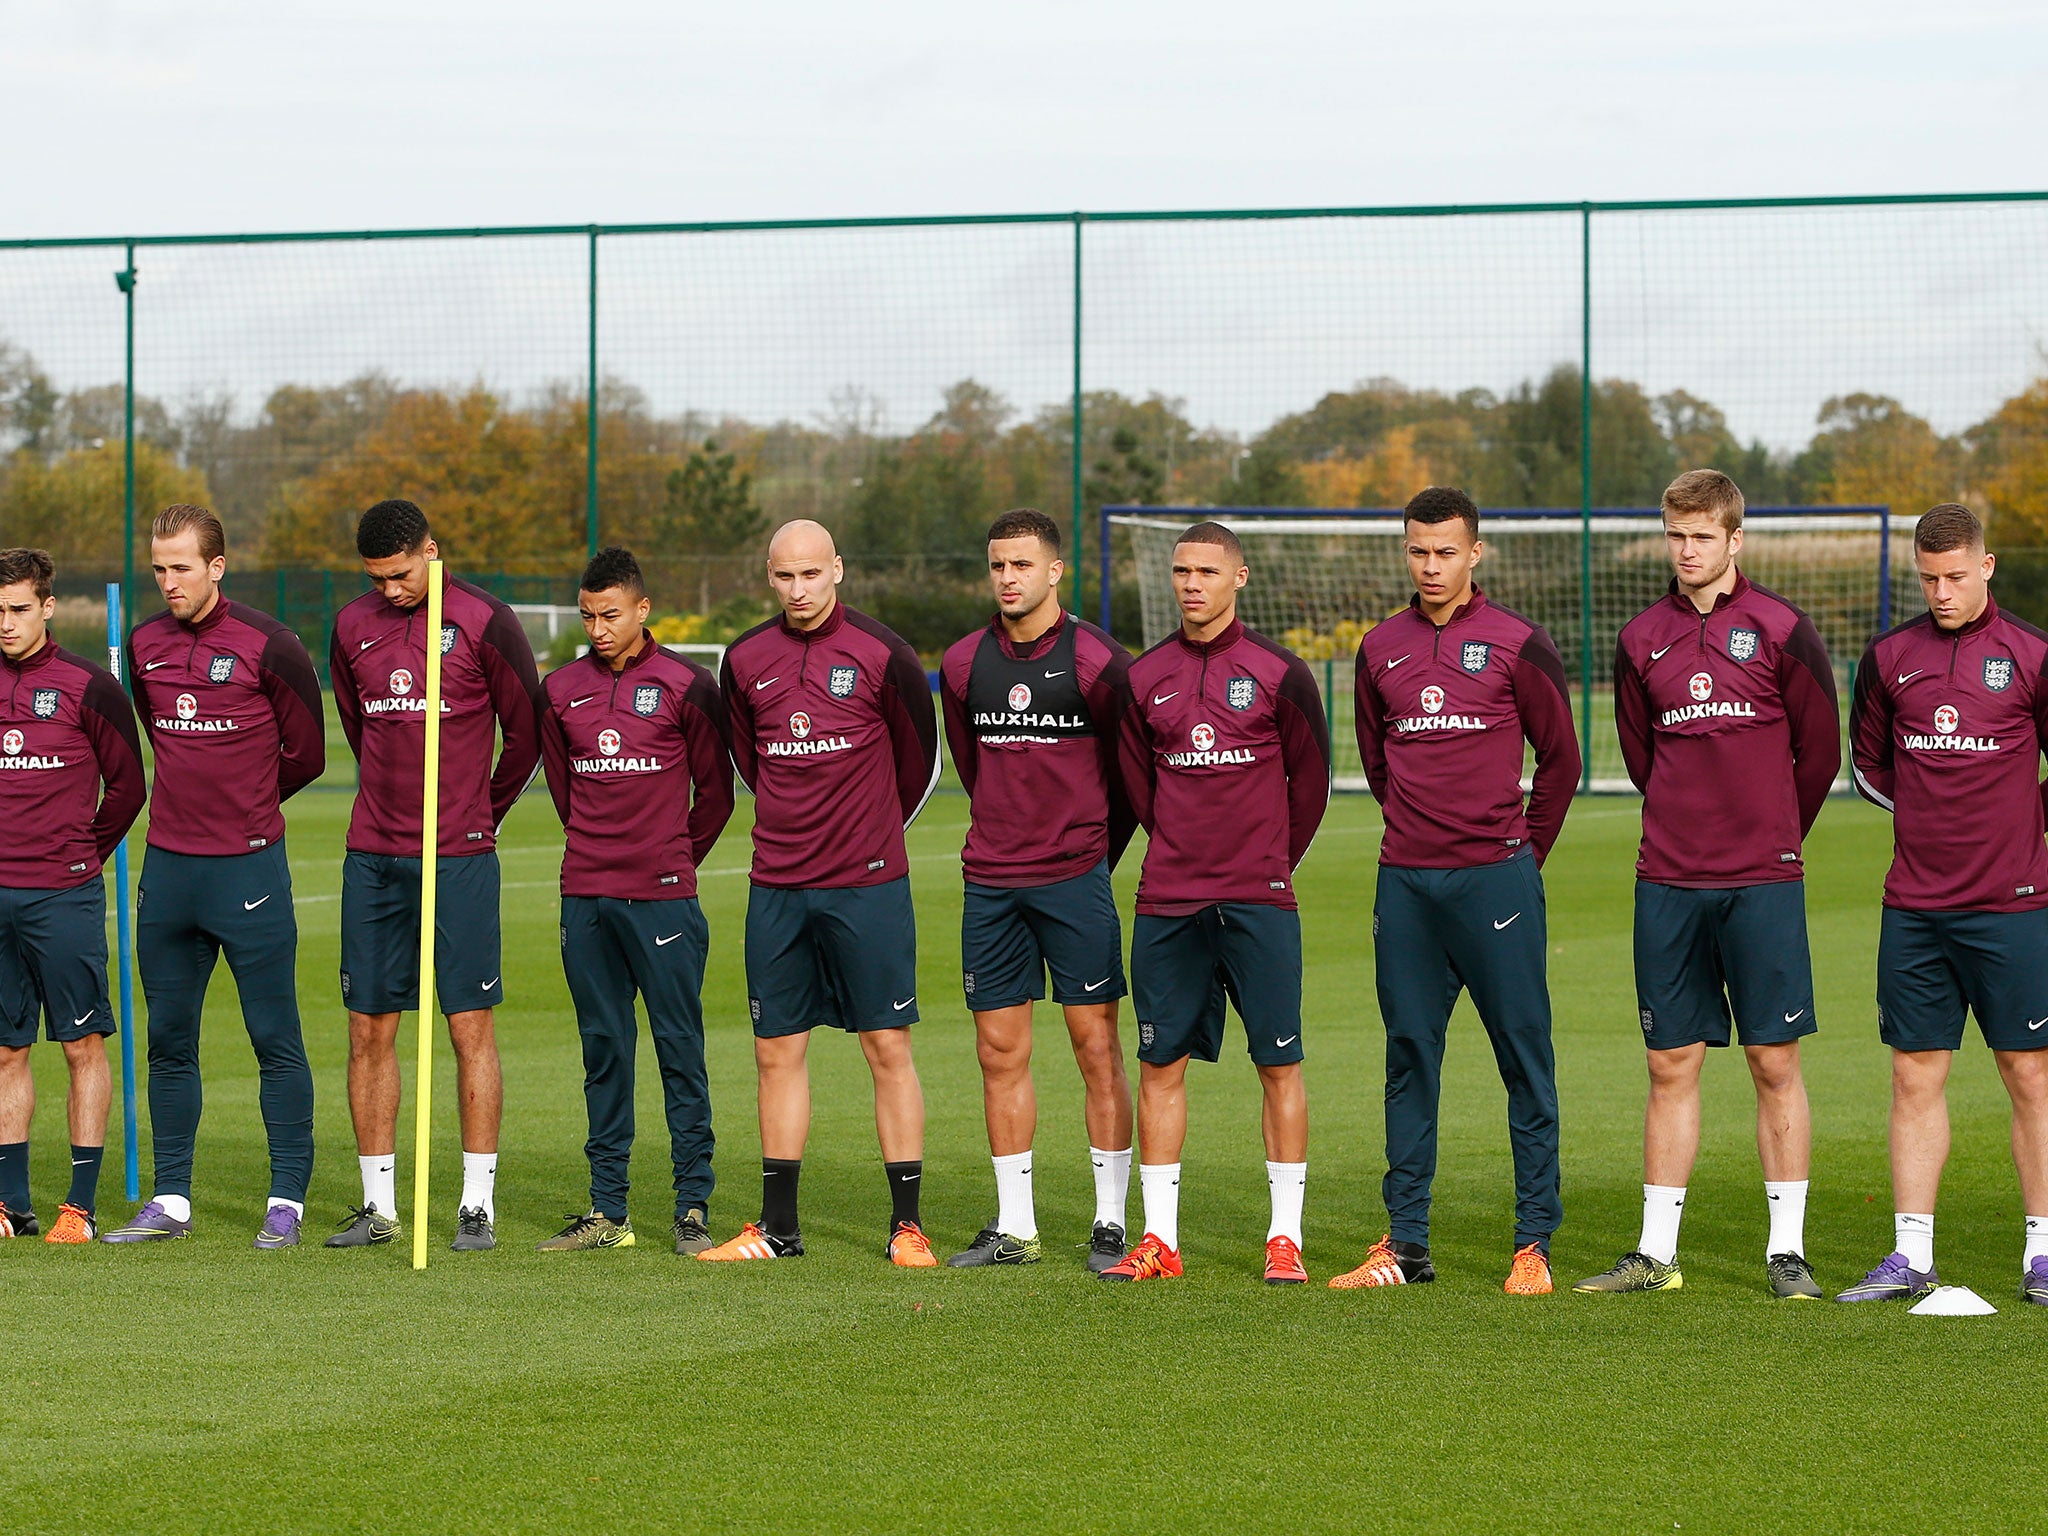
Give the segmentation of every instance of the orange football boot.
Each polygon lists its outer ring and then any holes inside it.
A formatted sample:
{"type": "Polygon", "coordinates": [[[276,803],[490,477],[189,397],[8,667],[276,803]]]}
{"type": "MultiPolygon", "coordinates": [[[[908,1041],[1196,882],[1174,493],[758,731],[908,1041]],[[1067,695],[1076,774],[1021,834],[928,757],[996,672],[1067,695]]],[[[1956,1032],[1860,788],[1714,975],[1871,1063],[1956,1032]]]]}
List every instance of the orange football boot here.
{"type": "Polygon", "coordinates": [[[778,1240],[766,1233],[757,1223],[748,1222],[734,1238],[697,1254],[697,1260],[712,1262],[731,1262],[780,1258],[786,1256],[801,1256],[803,1252],[800,1239],[778,1240]]]}
{"type": "Polygon", "coordinates": [[[1504,1284],[1504,1291],[1510,1295],[1538,1295],[1552,1293],[1553,1285],[1549,1261],[1539,1245],[1533,1243],[1515,1250],[1509,1274],[1504,1284]]]}
{"type": "Polygon", "coordinates": [[[1101,1272],[1096,1278],[1104,1281],[1123,1282],[1182,1277],[1183,1272],[1182,1260],[1177,1250],[1169,1248],[1155,1235],[1147,1233],[1139,1244],[1128,1253],[1123,1260],[1101,1272]]]}
{"type": "Polygon", "coordinates": [[[92,1215],[80,1207],[64,1202],[60,1207],[57,1219],[44,1237],[44,1242],[59,1244],[84,1244],[92,1242],[97,1234],[96,1224],[92,1215]]]}
{"type": "Polygon", "coordinates": [[[1435,1272],[1426,1252],[1419,1258],[1403,1258],[1394,1247],[1390,1234],[1386,1234],[1374,1244],[1360,1265],[1350,1271],[1333,1277],[1328,1283],[1330,1288],[1341,1289],[1392,1286],[1435,1280],[1435,1272]]]}
{"type": "Polygon", "coordinates": [[[886,1256],[898,1267],[915,1268],[939,1267],[939,1261],[932,1250],[928,1239],[916,1223],[904,1222],[896,1226],[885,1249],[886,1256]]]}
{"type": "Polygon", "coordinates": [[[1300,1248],[1292,1239],[1284,1235],[1279,1235],[1267,1240],[1266,1252],[1265,1282],[1270,1285],[1305,1284],[1308,1276],[1302,1261],[1300,1248]]]}

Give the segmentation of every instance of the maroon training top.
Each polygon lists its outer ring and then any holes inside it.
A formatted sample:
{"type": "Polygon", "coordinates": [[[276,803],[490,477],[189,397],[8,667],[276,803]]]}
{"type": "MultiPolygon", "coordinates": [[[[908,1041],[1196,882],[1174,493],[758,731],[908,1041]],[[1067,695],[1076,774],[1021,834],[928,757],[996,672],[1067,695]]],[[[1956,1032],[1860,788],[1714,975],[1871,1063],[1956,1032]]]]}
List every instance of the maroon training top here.
{"type": "Polygon", "coordinates": [[[1735,587],[1703,615],[1673,581],[1669,594],[1624,626],[1618,637],[1614,667],[1616,725],[1629,778],[1645,795],[1637,874],[1644,880],[1684,888],[1722,888],[1798,880],[1802,876],[1801,845],[1825,801],[1841,760],[1840,721],[1832,663],[1812,621],[1792,603],[1738,575],[1735,587]]]}
{"type": "Polygon", "coordinates": [[[134,713],[118,682],[103,668],[61,649],[50,637],[35,653],[18,662],[0,656],[0,821],[11,833],[0,866],[0,885],[15,889],[71,889],[99,876],[104,859],[119,845],[144,805],[145,783],[134,713]]]}
{"type": "MultiPolygon", "coordinates": [[[[448,857],[492,850],[497,829],[535,773],[539,760],[538,718],[543,702],[532,652],[517,618],[506,604],[470,582],[450,579],[445,586],[441,645],[443,693],[438,852],[448,857]],[[504,741],[493,772],[492,755],[501,729],[504,741]]],[[[398,608],[373,590],[351,601],[336,614],[330,650],[330,673],[339,720],[359,763],[359,784],[346,843],[349,851],[415,857],[421,854],[421,795],[423,771],[426,607],[398,608]]]]}
{"type": "Polygon", "coordinates": [[[913,647],[878,622],[839,602],[813,631],[797,631],[778,616],[741,636],[725,653],[720,681],[730,724],[734,767],[757,799],[751,879],[757,885],[805,890],[883,884],[908,873],[904,833],[936,783],[939,769],[938,728],[928,678],[913,647]]]}
{"type": "Polygon", "coordinates": [[[323,708],[318,676],[299,636],[274,618],[223,598],[197,623],[184,622],[165,611],[138,625],[129,638],[129,684],[156,760],[147,843],[183,855],[229,856],[267,847],[285,835],[281,802],[319,777],[325,766],[323,708]]]}
{"type": "Polygon", "coordinates": [[[1213,640],[1201,645],[1178,630],[1130,664],[1131,701],[1121,732],[1122,777],[1135,813],[1150,835],[1135,906],[1141,914],[1185,915],[1222,902],[1297,907],[1292,877],[1328,807],[1332,758],[1323,704],[1308,666],[1286,649],[1235,620],[1213,640]]]}
{"type": "Polygon", "coordinates": [[[1356,659],[1355,729],[1370,788],[1383,807],[1385,822],[1380,861],[1401,868],[1461,868],[1499,862],[1528,842],[1542,862],[1560,833],[1582,768],[1561,657],[1541,626],[1491,601],[1475,586],[1471,599],[1439,627],[1421,614],[1419,598],[1365,634],[1356,659]],[[1533,786],[1525,808],[1521,786],[1524,738],[1536,751],[1533,786]]]}
{"type": "Polygon", "coordinates": [[[711,672],[662,648],[649,637],[642,650],[618,672],[593,652],[550,673],[544,683],[547,705],[541,716],[541,744],[550,792],[567,834],[560,884],[563,896],[652,900],[697,896],[697,870],[734,810],[734,794],[724,710],[711,672]]]}
{"type": "Polygon", "coordinates": [[[2048,741],[2048,633],[2003,613],[1992,599],[1983,614],[1958,630],[1943,631],[1926,613],[1873,639],[1856,673],[1851,725],[1855,785],[1861,794],[1894,814],[1895,855],[1885,883],[1884,905],[1913,910],[2026,911],[2048,906],[2048,845],[2043,845],[2045,789],[2040,782],[2041,754],[2048,741]]]}
{"type": "Polygon", "coordinates": [[[1063,613],[1052,629],[1021,649],[1011,643],[998,619],[956,642],[945,654],[940,674],[948,748],[973,810],[961,860],[967,881],[1008,888],[1041,886],[1081,876],[1099,862],[1119,859],[1136,825],[1118,770],[1118,735],[1129,695],[1130,654],[1100,629],[1063,613]]]}

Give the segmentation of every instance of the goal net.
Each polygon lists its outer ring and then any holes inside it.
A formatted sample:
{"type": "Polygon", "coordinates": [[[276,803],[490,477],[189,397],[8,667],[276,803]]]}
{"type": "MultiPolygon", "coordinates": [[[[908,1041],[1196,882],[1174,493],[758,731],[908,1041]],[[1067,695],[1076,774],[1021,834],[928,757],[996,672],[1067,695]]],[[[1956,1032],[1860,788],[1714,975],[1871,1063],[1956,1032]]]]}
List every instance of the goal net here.
{"type": "MultiPolygon", "coordinates": [[[[1365,788],[1352,727],[1352,660],[1363,633],[1407,604],[1412,592],[1402,551],[1402,512],[1105,507],[1103,533],[1121,532],[1129,553],[1117,568],[1135,576],[1147,646],[1170,634],[1179,618],[1170,583],[1170,554],[1177,535],[1198,518],[1223,522],[1240,536],[1252,576],[1239,599],[1242,619],[1307,660],[1323,689],[1340,788],[1365,788]]],[[[1672,575],[1659,516],[1655,508],[1596,509],[1589,542],[1582,547],[1582,514],[1576,509],[1485,509],[1481,529],[1486,548],[1478,580],[1490,597],[1545,626],[1563,657],[1587,754],[1589,788],[1629,789],[1612,723],[1611,668],[1615,639],[1621,626],[1666,591],[1672,575]]],[[[1740,565],[1750,579],[1785,596],[1811,616],[1833,659],[1845,705],[1850,674],[1871,635],[1919,603],[1911,587],[1910,525],[1896,528],[1884,507],[1750,507],[1740,565]]]]}

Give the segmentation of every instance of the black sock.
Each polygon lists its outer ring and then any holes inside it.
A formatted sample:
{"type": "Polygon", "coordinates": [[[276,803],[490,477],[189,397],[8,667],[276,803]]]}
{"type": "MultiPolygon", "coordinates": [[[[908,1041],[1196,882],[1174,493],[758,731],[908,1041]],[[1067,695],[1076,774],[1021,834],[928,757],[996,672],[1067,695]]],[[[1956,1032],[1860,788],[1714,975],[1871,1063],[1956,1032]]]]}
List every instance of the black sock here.
{"type": "Polygon", "coordinates": [[[762,1158],[763,1191],[761,1228],[771,1236],[781,1238],[795,1237],[799,1234],[798,1213],[798,1193],[801,1159],[780,1159],[762,1158]]]}
{"type": "Polygon", "coordinates": [[[71,1149],[72,1175],[70,1191],[65,1202],[92,1214],[96,1207],[96,1192],[104,1151],[104,1146],[84,1147],[73,1145],[71,1149]]]}
{"type": "Polygon", "coordinates": [[[17,1143],[0,1143],[0,1203],[17,1214],[26,1215],[32,1210],[29,1192],[28,1163],[29,1143],[24,1141],[17,1143]]]}
{"type": "Polygon", "coordinates": [[[912,1161],[888,1162],[884,1165],[893,1205],[892,1228],[904,1224],[919,1224],[919,1204],[921,1191],[922,1159],[912,1161]]]}

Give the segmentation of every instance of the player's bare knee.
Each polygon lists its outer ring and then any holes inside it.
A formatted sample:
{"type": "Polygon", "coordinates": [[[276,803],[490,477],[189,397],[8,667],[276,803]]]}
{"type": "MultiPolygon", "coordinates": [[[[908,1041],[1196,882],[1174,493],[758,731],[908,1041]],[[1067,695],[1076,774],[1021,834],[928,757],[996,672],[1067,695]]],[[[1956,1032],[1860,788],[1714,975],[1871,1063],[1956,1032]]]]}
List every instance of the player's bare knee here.
{"type": "Polygon", "coordinates": [[[1795,1041],[1778,1044],[1745,1047],[1745,1055],[1756,1088],[1760,1095],[1779,1097],[1794,1094],[1804,1089],[1798,1045],[1795,1041]]]}
{"type": "Polygon", "coordinates": [[[859,1037],[864,1055],[877,1077],[914,1072],[909,1028],[863,1031],[859,1037]]]}
{"type": "Polygon", "coordinates": [[[104,1071],[106,1067],[106,1052],[104,1036],[92,1035],[63,1042],[63,1050],[67,1063],[74,1075],[82,1070],[90,1070],[95,1064],[104,1071]]]}
{"type": "Polygon", "coordinates": [[[1651,1049],[1646,1052],[1648,1074],[1652,1090],[1657,1093],[1688,1092],[1697,1087],[1706,1051],[1703,1042],[1670,1049],[1651,1049]]]}
{"type": "Polygon", "coordinates": [[[491,1010],[464,1010],[449,1016],[448,1025],[452,1045],[458,1057],[485,1055],[495,1056],[494,1016],[491,1010]]]}
{"type": "Polygon", "coordinates": [[[2048,1113],[2048,1051],[1996,1052],[1999,1070],[2014,1104],[2035,1113],[2048,1113]]]}

